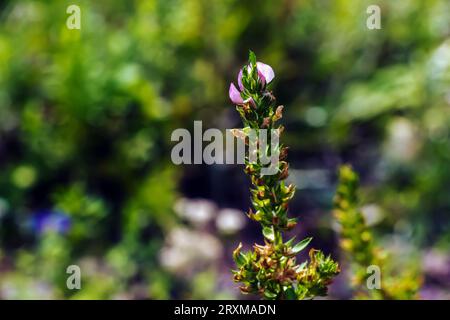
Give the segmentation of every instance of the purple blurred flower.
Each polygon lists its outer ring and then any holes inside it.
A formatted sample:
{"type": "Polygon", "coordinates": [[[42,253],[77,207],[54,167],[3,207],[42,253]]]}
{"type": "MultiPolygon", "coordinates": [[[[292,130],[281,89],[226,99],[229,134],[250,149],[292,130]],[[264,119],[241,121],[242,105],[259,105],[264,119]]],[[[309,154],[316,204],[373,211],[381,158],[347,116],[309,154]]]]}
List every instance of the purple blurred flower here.
{"type": "Polygon", "coordinates": [[[61,212],[48,210],[43,210],[41,211],[35,212],[32,218],[32,227],[35,232],[39,234],[42,234],[48,231],[53,231],[62,234],[64,234],[68,232],[71,226],[71,222],[70,217],[61,212]]]}
{"type": "MultiPolygon", "coordinates": [[[[241,69],[238,75],[238,83],[239,91],[233,83],[230,84],[229,91],[229,96],[231,100],[234,104],[243,104],[248,102],[252,102],[250,98],[244,101],[240,93],[245,90],[242,82],[243,72],[243,68],[251,68],[251,65],[248,65],[241,69]]],[[[274,79],[275,75],[272,67],[268,65],[261,62],[256,62],[256,66],[258,73],[259,80],[263,86],[269,83],[274,79]]]]}

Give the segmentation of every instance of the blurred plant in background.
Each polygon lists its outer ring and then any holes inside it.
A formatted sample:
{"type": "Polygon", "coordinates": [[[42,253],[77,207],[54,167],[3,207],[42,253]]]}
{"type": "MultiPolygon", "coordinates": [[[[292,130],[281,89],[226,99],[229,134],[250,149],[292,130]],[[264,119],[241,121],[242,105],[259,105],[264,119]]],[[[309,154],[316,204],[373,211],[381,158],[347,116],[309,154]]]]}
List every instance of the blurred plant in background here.
{"type": "Polygon", "coordinates": [[[357,195],[359,183],[357,175],[350,166],[342,166],[339,171],[339,183],[334,201],[335,205],[334,213],[336,218],[340,225],[341,249],[345,252],[353,269],[348,273],[352,274],[352,285],[355,289],[357,298],[385,299],[416,299],[421,284],[420,275],[416,261],[411,256],[408,262],[401,265],[393,265],[393,256],[389,257],[376,245],[372,234],[365,221],[364,214],[360,211],[359,204],[358,195],[357,195]],[[372,274],[371,268],[375,267],[380,271],[379,275],[373,274],[380,277],[380,284],[378,288],[368,288],[368,283],[369,279],[372,274]]]}
{"type": "MultiPolygon", "coordinates": [[[[450,57],[450,3],[446,0],[376,1],[381,8],[382,30],[366,29],[366,9],[373,1],[322,0],[244,1],[165,0],[65,1],[14,0],[0,3],[0,298],[157,298],[202,297],[212,292],[234,292],[229,274],[233,242],[253,243],[259,232],[251,223],[230,244],[230,234],[216,232],[236,215],[213,219],[204,227],[176,214],[173,206],[180,197],[209,199],[218,208],[232,208],[242,212],[247,209],[248,185],[237,166],[174,166],[170,161],[170,134],[176,127],[192,128],[193,120],[200,119],[208,126],[223,129],[237,127],[239,120],[227,103],[226,82],[240,66],[249,47],[264,61],[277,69],[280,76],[272,83],[279,99],[290,107],[285,111],[285,143],[290,146],[291,181],[302,191],[291,203],[291,212],[303,220],[292,232],[314,234],[318,246],[336,252],[335,236],[329,213],[335,187],[333,174],[340,163],[351,162],[361,176],[361,197],[378,241],[399,259],[412,252],[421,256],[425,282],[420,297],[449,297],[450,207],[449,189],[450,57]],[[223,245],[216,264],[195,270],[193,281],[182,279],[161,263],[162,252],[178,244],[170,239],[181,229],[185,235],[213,236],[223,245]],[[82,291],[68,291],[65,286],[67,265],[78,264],[82,271],[82,291]],[[66,7],[77,3],[81,9],[81,30],[66,29],[66,7]],[[220,279],[213,288],[210,279],[220,279]]],[[[329,295],[344,298],[352,297],[347,284],[338,278],[329,295]]]]}

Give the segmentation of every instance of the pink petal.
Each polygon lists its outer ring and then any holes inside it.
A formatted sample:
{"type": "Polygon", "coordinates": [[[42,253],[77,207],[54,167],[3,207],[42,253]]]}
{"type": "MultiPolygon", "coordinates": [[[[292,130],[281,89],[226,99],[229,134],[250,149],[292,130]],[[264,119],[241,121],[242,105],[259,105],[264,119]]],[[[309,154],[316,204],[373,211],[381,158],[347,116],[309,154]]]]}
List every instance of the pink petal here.
{"type": "Polygon", "coordinates": [[[229,89],[229,96],[232,102],[236,104],[243,104],[244,101],[243,100],[240,94],[240,93],[233,83],[231,83],[229,89]]]}
{"type": "Polygon", "coordinates": [[[242,69],[241,69],[238,76],[238,85],[241,91],[245,90],[244,89],[244,87],[242,83],[243,71],[242,69]]]}
{"type": "Polygon", "coordinates": [[[262,74],[266,82],[269,83],[274,79],[275,75],[273,70],[271,66],[268,65],[261,62],[257,62],[257,66],[258,72],[262,74]]]}
{"type": "Polygon", "coordinates": [[[265,86],[266,82],[266,79],[263,73],[258,69],[258,76],[263,86],[265,86]]]}

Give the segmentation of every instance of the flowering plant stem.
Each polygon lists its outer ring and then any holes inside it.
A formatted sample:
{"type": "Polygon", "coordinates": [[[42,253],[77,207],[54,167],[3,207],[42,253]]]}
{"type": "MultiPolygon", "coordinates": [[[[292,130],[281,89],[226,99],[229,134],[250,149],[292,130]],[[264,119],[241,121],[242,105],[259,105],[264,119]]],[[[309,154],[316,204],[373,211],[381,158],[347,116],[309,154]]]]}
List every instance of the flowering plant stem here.
{"type": "Polygon", "coordinates": [[[410,265],[401,272],[392,272],[391,267],[392,263],[391,258],[386,251],[376,244],[374,237],[370,229],[365,222],[365,218],[360,208],[359,198],[358,194],[359,188],[359,176],[350,165],[342,165],[339,170],[339,182],[334,200],[334,215],[340,226],[340,244],[341,248],[352,268],[352,276],[351,281],[355,297],[359,299],[415,299],[422,281],[417,265],[410,265]],[[380,287],[375,289],[369,289],[368,285],[371,277],[370,268],[376,266],[382,274],[380,287]]]}
{"type": "Polygon", "coordinates": [[[307,238],[295,244],[295,237],[285,242],[282,233],[295,227],[297,223],[295,218],[288,218],[288,204],[294,195],[296,187],[292,184],[286,185],[285,180],[288,176],[289,165],[286,161],[288,148],[277,142],[285,127],[276,124],[282,117],[283,106],[276,106],[276,100],[270,88],[275,75],[270,66],[256,61],[256,56],[250,51],[248,64],[241,69],[238,78],[238,88],[232,83],[229,90],[230,97],[240,115],[244,125],[243,129],[234,131],[235,136],[242,139],[249,146],[257,146],[255,158],[251,147],[245,158],[245,172],[250,176],[252,185],[251,196],[253,207],[247,214],[249,218],[261,224],[264,241],[264,245],[255,244],[252,251],[241,252],[242,244],[232,253],[238,269],[233,270],[235,281],[242,283],[240,289],[242,293],[258,294],[266,299],[302,299],[327,295],[327,287],[339,272],[339,265],[319,250],[311,249],[309,253],[310,261],[306,261],[301,264],[296,264],[296,255],[306,247],[313,238],[307,238]],[[270,143],[262,143],[261,137],[264,132],[270,132],[270,143]],[[266,163],[267,158],[276,156],[276,162],[266,163]]]}

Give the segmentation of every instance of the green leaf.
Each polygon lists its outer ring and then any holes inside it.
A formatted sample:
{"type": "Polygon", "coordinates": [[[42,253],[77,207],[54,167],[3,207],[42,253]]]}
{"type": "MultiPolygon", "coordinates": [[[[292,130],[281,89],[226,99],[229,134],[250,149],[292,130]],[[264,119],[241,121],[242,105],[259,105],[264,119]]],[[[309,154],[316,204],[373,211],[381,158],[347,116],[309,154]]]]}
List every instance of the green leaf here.
{"type": "Polygon", "coordinates": [[[235,263],[236,263],[238,267],[240,267],[246,263],[247,261],[246,257],[243,253],[239,253],[235,258],[234,256],[235,263]]]}
{"type": "Polygon", "coordinates": [[[256,65],[256,56],[254,52],[250,50],[249,51],[249,64],[253,65],[252,66],[256,65]]]}
{"type": "Polygon", "coordinates": [[[264,290],[264,295],[266,299],[271,300],[275,299],[277,296],[277,294],[267,289],[266,290],[265,292],[264,290]]]}
{"type": "Polygon", "coordinates": [[[295,254],[300,252],[301,251],[309,244],[312,239],[312,237],[309,237],[304,239],[298,243],[292,248],[292,252],[295,254]]]}
{"type": "Polygon", "coordinates": [[[264,237],[271,241],[274,241],[275,237],[275,236],[274,232],[273,227],[264,227],[262,232],[263,232],[264,237]]]}
{"type": "Polygon", "coordinates": [[[297,300],[297,296],[294,289],[292,287],[288,287],[290,288],[287,288],[284,292],[287,300],[297,300]]]}
{"type": "Polygon", "coordinates": [[[296,237],[295,236],[293,237],[284,244],[288,247],[290,247],[291,246],[296,237]]]}

